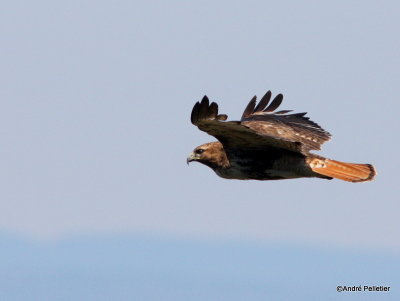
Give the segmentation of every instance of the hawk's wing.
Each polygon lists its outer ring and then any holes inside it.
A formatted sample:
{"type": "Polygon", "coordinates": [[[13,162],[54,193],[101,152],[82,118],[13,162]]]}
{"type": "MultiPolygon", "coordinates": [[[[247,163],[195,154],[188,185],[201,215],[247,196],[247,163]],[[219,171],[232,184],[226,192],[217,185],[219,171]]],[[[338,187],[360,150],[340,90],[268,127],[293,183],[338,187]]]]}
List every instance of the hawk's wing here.
{"type": "Polygon", "coordinates": [[[223,144],[226,149],[254,149],[279,148],[306,154],[311,150],[319,150],[321,145],[325,142],[329,140],[331,135],[317,124],[305,117],[306,113],[285,114],[292,111],[284,111],[274,112],[281,104],[283,97],[281,93],[276,96],[267,108],[272,93],[268,91],[256,106],[256,97],[254,97],[247,106],[242,116],[241,121],[233,121],[225,122],[227,115],[218,115],[218,105],[212,101],[211,105],[206,95],[201,102],[197,102],[193,108],[191,116],[191,122],[201,130],[215,137],[223,144]]]}

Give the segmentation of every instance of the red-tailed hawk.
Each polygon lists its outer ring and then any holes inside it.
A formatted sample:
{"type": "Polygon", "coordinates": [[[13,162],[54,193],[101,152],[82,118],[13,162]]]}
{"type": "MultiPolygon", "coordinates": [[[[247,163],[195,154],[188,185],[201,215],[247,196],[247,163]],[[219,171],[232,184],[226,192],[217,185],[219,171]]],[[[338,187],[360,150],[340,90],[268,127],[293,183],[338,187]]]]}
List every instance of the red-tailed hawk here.
{"type": "Polygon", "coordinates": [[[312,177],[327,179],[335,178],[351,182],[360,182],[372,180],[376,174],[374,167],[368,164],[345,163],[329,159],[310,153],[310,150],[320,150],[321,145],[330,139],[331,135],[317,124],[306,117],[306,113],[287,114],[290,110],[274,112],[280,105],[283,99],[283,95],[279,93],[267,107],[272,95],[269,90],[256,106],[256,96],[250,101],[245,110],[240,121],[225,121],[228,115],[218,114],[218,106],[214,101],[210,104],[207,96],[194,105],[191,116],[191,122],[201,130],[213,136],[219,141],[207,143],[196,147],[187,159],[187,163],[194,161],[199,162],[211,168],[222,178],[246,180],[273,180],[312,177]]]}

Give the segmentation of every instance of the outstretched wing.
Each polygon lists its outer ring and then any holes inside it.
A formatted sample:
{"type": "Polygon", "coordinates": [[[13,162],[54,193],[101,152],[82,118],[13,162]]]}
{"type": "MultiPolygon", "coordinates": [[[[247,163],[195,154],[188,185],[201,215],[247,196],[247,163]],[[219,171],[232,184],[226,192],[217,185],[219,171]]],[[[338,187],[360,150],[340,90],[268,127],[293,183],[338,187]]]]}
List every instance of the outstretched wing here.
{"type": "Polygon", "coordinates": [[[271,93],[269,90],[256,106],[256,97],[253,97],[247,106],[242,116],[241,121],[233,121],[225,122],[227,115],[218,115],[218,105],[214,102],[210,103],[206,95],[201,102],[197,102],[193,108],[191,118],[192,123],[200,129],[215,137],[223,144],[225,148],[240,149],[244,148],[248,149],[279,148],[306,154],[311,150],[319,150],[321,145],[330,139],[330,134],[324,130],[317,124],[305,117],[306,113],[286,114],[292,111],[287,110],[274,112],[279,106],[283,99],[282,94],[278,94],[273,100],[269,106],[267,106],[271,98],[271,93]]]}

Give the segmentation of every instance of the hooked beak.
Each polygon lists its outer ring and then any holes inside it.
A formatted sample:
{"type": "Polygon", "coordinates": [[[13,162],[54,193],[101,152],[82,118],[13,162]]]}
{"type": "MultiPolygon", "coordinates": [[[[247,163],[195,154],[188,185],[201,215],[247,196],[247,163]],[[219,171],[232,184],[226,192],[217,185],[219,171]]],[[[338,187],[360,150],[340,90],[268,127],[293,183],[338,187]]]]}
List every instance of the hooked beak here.
{"type": "Polygon", "coordinates": [[[187,163],[189,166],[189,163],[196,160],[196,157],[194,153],[195,152],[191,152],[187,158],[187,163]]]}

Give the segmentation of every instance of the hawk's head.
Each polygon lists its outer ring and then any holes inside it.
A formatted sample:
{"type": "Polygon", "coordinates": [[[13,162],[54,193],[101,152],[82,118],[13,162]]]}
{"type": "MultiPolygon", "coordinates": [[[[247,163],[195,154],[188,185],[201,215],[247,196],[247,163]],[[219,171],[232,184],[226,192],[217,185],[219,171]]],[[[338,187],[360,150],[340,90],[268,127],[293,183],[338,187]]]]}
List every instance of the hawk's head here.
{"type": "Polygon", "coordinates": [[[227,158],[226,154],[221,143],[219,142],[210,142],[212,143],[207,143],[199,146],[194,149],[189,155],[187,159],[188,164],[193,161],[196,161],[205,165],[213,169],[220,167],[225,167],[229,166],[229,162],[227,158]]]}

